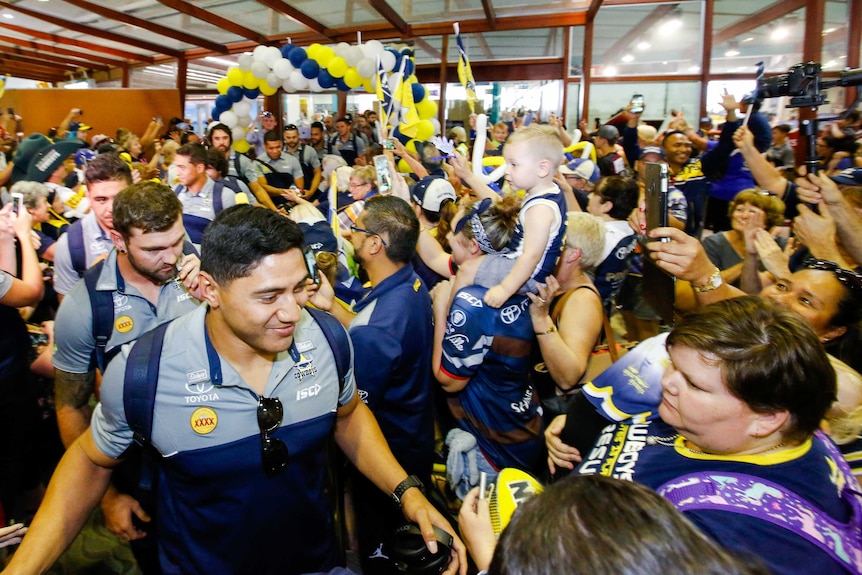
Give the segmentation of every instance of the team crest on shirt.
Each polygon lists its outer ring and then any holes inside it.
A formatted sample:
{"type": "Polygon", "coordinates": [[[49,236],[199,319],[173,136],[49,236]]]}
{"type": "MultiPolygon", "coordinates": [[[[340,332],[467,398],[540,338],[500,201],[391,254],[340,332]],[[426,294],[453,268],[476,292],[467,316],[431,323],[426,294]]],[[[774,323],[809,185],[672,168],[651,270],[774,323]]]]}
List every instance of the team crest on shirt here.
{"type": "Polygon", "coordinates": [[[218,423],[218,417],[215,411],[208,407],[200,407],[194,411],[190,419],[191,428],[196,434],[205,435],[211,433],[216,427],[218,423]]]}
{"type": "Polygon", "coordinates": [[[134,326],[134,322],[131,317],[124,315],[116,319],[115,324],[115,329],[120,333],[127,333],[132,330],[134,326]]]}
{"type": "Polygon", "coordinates": [[[466,314],[461,310],[456,310],[451,313],[450,320],[453,326],[458,327],[463,326],[466,322],[466,314]]]}
{"type": "Polygon", "coordinates": [[[318,370],[314,364],[311,356],[306,357],[305,354],[300,353],[300,359],[294,366],[294,378],[301,382],[305,377],[316,375],[318,370]]]}

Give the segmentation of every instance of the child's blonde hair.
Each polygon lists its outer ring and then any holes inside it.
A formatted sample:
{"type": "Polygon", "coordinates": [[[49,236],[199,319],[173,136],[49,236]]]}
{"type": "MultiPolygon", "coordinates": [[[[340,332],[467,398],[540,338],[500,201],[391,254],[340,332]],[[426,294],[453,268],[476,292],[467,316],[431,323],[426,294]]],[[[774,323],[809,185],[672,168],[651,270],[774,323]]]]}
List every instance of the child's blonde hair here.
{"type": "MultiPolygon", "coordinates": [[[[825,419],[829,427],[829,435],[836,444],[843,445],[855,441],[862,433],[862,402],[855,405],[841,405],[837,399],[826,414],[825,419]]],[[[830,355],[829,359],[836,373],[837,383],[840,397],[842,388],[849,394],[857,396],[862,395],[862,376],[846,364],[830,355]]]]}
{"type": "Polygon", "coordinates": [[[536,160],[547,160],[551,162],[553,171],[562,163],[564,155],[562,144],[555,132],[543,128],[539,126],[530,125],[525,127],[520,128],[511,134],[506,143],[506,147],[516,144],[528,142],[529,146],[526,147],[536,160]]]}

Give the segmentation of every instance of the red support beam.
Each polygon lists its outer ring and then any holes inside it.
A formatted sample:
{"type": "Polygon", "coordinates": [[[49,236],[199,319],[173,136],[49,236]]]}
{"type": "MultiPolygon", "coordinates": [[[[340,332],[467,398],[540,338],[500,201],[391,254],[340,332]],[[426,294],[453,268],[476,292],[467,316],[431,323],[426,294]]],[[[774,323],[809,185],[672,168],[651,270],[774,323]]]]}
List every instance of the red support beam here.
{"type": "Polygon", "coordinates": [[[216,27],[261,44],[266,44],[267,40],[266,36],[207,10],[200,8],[182,0],[157,0],[162,4],[177,11],[188,15],[199,20],[206,22],[216,27]]]}

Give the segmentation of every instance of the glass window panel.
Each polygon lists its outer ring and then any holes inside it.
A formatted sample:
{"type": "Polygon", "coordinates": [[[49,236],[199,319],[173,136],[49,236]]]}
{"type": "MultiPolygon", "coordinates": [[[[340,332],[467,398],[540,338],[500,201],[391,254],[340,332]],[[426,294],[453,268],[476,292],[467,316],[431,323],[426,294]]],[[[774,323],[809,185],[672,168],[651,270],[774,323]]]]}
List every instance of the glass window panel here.
{"type": "Polygon", "coordinates": [[[580,117],[579,113],[581,102],[581,84],[577,81],[568,83],[566,103],[566,117],[564,121],[569,132],[578,126],[580,117]]]}
{"type": "Polygon", "coordinates": [[[802,52],[804,36],[805,8],[782,14],[778,17],[762,22],[751,16],[774,4],[772,0],[716,0],[714,6],[713,33],[713,43],[710,70],[712,74],[733,73],[743,73],[755,75],[757,63],[763,61],[766,72],[786,72],[789,67],[802,61],[802,52]]]}
{"type": "Polygon", "coordinates": [[[663,75],[700,73],[702,34],[701,2],[682,2],[675,4],[658,4],[603,7],[598,13],[594,26],[592,76],[610,77],[659,74],[663,75]]]}
{"type": "Polygon", "coordinates": [[[603,123],[624,109],[633,94],[640,94],[644,96],[645,110],[642,116],[642,120],[663,120],[670,114],[671,110],[682,111],[686,117],[695,118],[699,116],[700,82],[601,82],[590,85],[589,110],[585,117],[589,119],[592,130],[594,118],[599,118],[603,123]]]}
{"type": "Polygon", "coordinates": [[[852,20],[849,12],[850,8],[849,3],[845,0],[830,0],[825,3],[822,56],[821,61],[824,70],[836,71],[846,67],[849,32],[849,24],[852,20]]]}
{"type": "Polygon", "coordinates": [[[570,63],[569,76],[579,76],[583,74],[584,43],[585,37],[585,26],[576,26],[571,28],[570,63]]]}

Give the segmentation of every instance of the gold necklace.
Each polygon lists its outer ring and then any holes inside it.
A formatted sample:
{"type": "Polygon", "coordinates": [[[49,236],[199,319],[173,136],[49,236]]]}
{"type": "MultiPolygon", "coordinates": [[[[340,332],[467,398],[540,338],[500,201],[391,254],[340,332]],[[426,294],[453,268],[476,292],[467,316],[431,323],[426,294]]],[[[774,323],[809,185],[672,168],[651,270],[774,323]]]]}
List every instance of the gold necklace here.
{"type": "MultiPolygon", "coordinates": [[[[681,435],[677,434],[672,436],[667,437],[651,436],[647,436],[646,441],[647,445],[661,445],[675,448],[676,440],[681,435]]],[[[683,440],[681,447],[689,452],[700,455],[715,455],[688,447],[685,440],[683,440]]],[[[758,453],[752,455],[758,455],[780,449],[786,445],[788,441],[784,441],[776,445],[758,453]]]]}

